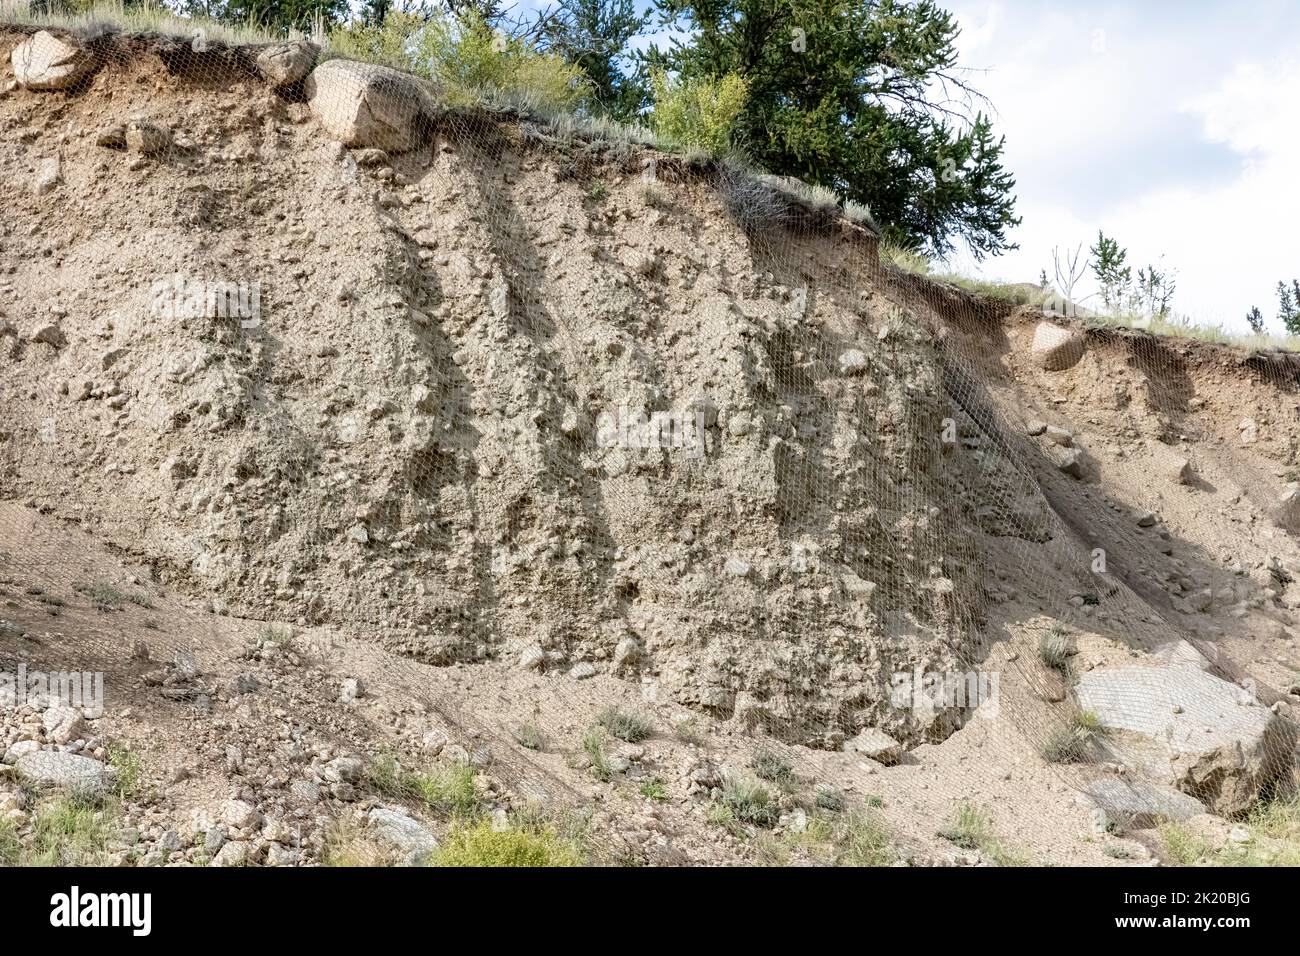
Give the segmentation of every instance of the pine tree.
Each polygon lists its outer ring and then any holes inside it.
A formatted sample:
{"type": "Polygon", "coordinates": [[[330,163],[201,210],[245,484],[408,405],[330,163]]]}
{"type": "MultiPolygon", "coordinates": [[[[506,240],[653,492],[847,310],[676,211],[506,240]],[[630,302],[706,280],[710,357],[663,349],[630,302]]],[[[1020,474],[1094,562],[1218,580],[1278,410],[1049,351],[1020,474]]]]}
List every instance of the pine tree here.
{"type": "Polygon", "coordinates": [[[1257,335],[1264,335],[1264,313],[1260,311],[1258,305],[1252,305],[1249,312],[1246,313],[1246,324],[1250,326],[1250,330],[1257,335]]]}
{"type": "Polygon", "coordinates": [[[748,98],[731,141],[767,170],[831,188],[844,199],[866,204],[894,242],[942,257],[963,241],[977,259],[1015,247],[1007,233],[1021,221],[1014,215],[1014,178],[1002,165],[1004,140],[994,134],[990,118],[977,108],[982,101],[956,70],[958,23],[931,0],[655,0],[665,23],[679,32],[668,48],[649,51],[650,64],[699,80],[736,74],[747,84],[748,98]]]}
{"type": "Polygon", "coordinates": [[[1277,287],[1279,303],[1278,317],[1289,336],[1300,334],[1300,281],[1293,280],[1290,286],[1284,281],[1279,281],[1277,287]]]}
{"type": "Polygon", "coordinates": [[[582,69],[592,84],[592,98],[603,113],[622,121],[633,120],[646,104],[648,87],[643,70],[624,70],[623,62],[629,59],[631,40],[644,33],[652,15],[649,11],[638,13],[635,0],[560,0],[552,16],[544,22],[541,44],[582,69]]]}
{"type": "Polygon", "coordinates": [[[1099,229],[1097,244],[1090,249],[1093,272],[1099,284],[1103,303],[1112,313],[1117,313],[1124,304],[1128,296],[1132,279],[1131,267],[1126,264],[1127,250],[1120,248],[1116,240],[1105,236],[1099,229]]]}

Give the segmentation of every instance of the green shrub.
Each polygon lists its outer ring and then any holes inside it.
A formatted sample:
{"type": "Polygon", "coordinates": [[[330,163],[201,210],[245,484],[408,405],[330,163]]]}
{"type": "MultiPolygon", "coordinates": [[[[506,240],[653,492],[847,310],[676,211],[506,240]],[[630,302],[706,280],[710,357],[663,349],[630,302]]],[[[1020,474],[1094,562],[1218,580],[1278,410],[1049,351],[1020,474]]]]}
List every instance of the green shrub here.
{"type": "Polygon", "coordinates": [[[406,781],[417,798],[432,808],[458,816],[466,816],[477,812],[480,806],[480,799],[475,783],[474,769],[466,764],[456,764],[429,771],[410,774],[406,781]]]}
{"type": "Polygon", "coordinates": [[[668,793],[666,787],[663,782],[659,777],[653,777],[642,782],[639,791],[643,797],[656,801],[664,801],[668,799],[668,793]]]}
{"type": "Polygon", "coordinates": [[[726,781],[722,791],[721,803],[735,821],[763,827],[772,827],[779,818],[779,807],[769,791],[763,786],[755,781],[734,777],[726,781]]]}
{"type": "Polygon", "coordinates": [[[1054,627],[1051,631],[1041,637],[1038,650],[1040,659],[1046,666],[1068,676],[1069,670],[1069,655],[1070,647],[1068,638],[1065,633],[1054,627]]]}
{"type": "Polygon", "coordinates": [[[0,867],[11,867],[19,865],[22,849],[14,824],[6,819],[0,819],[0,867]]]}
{"type": "Polygon", "coordinates": [[[1091,711],[1079,711],[1072,716],[1068,724],[1055,728],[1043,745],[1041,752],[1044,759],[1051,763],[1081,763],[1087,760],[1090,744],[1105,734],[1105,730],[1096,714],[1091,711]]]}
{"type": "Polygon", "coordinates": [[[331,54],[388,65],[429,78],[439,86],[439,99],[453,106],[468,107],[484,104],[515,107],[546,117],[574,110],[588,95],[589,84],[581,70],[553,54],[541,52],[522,39],[508,37],[490,27],[477,12],[468,11],[458,17],[438,16],[426,20],[417,15],[391,12],[380,27],[354,23],[331,32],[329,42],[331,54]]]}
{"type": "Polygon", "coordinates": [[[759,778],[786,788],[792,786],[796,780],[793,765],[782,754],[767,748],[761,748],[751,758],[750,767],[759,778]]]}
{"type": "Polygon", "coordinates": [[[832,812],[841,812],[847,807],[847,800],[843,791],[824,785],[819,785],[816,790],[815,801],[816,808],[832,812]]]}
{"type": "Polygon", "coordinates": [[[513,734],[514,740],[518,745],[527,749],[540,752],[545,749],[546,739],[545,735],[541,728],[535,723],[525,723],[516,727],[513,734]]]}
{"type": "Polygon", "coordinates": [[[651,74],[654,105],[649,124],[657,135],[681,148],[700,148],[714,155],[725,153],[734,145],[731,140],[733,127],[744,109],[747,98],[747,82],[740,76],[730,73],[718,78],[673,79],[661,70],[651,74]]]}
{"type": "Polygon", "coordinates": [[[879,815],[865,811],[853,811],[846,815],[838,841],[840,849],[835,862],[840,866],[887,866],[894,862],[896,854],[891,844],[889,830],[879,815]]]}
{"type": "Polygon", "coordinates": [[[605,751],[605,735],[599,728],[594,728],[584,735],[582,743],[584,751],[588,756],[592,773],[603,782],[607,782],[613,778],[615,772],[605,751]]]}
{"type": "Polygon", "coordinates": [[[135,793],[140,784],[143,773],[141,762],[138,756],[128,747],[118,743],[110,743],[107,748],[107,764],[116,771],[114,791],[118,797],[125,799],[135,793]]]}
{"type": "Polygon", "coordinates": [[[615,707],[611,707],[602,711],[597,718],[597,724],[615,737],[626,742],[635,743],[649,738],[654,732],[653,725],[649,719],[639,714],[623,711],[615,707]]]}
{"type": "Polygon", "coordinates": [[[106,861],[106,845],[116,830],[112,809],[89,800],[71,797],[61,797],[49,801],[39,807],[36,814],[31,846],[24,861],[29,866],[56,866],[103,865],[106,861]]]}
{"type": "Polygon", "coordinates": [[[429,865],[448,867],[567,867],[580,866],[583,862],[577,848],[551,830],[534,831],[511,827],[499,830],[493,828],[491,821],[485,820],[457,823],[430,858],[429,865]]]}
{"type": "Polygon", "coordinates": [[[963,802],[957,809],[950,824],[939,831],[938,835],[963,849],[978,850],[991,862],[999,866],[1024,866],[1027,862],[1022,855],[1008,848],[998,837],[995,831],[991,815],[985,810],[969,802],[963,802]]]}

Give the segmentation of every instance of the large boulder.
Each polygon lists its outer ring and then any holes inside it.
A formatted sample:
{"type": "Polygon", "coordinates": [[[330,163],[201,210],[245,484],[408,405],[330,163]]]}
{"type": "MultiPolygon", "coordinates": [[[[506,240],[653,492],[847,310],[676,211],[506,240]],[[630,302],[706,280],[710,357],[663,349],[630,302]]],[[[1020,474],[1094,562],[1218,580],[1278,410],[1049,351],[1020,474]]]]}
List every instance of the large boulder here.
{"type": "Polygon", "coordinates": [[[66,752],[42,750],[18,757],[15,768],[20,779],[28,786],[35,790],[58,789],[76,796],[91,798],[102,796],[112,788],[115,778],[115,770],[89,757],[66,752]]]}
{"type": "Polygon", "coordinates": [[[1203,802],[1215,812],[1228,817],[1247,813],[1265,792],[1290,774],[1297,729],[1287,718],[1262,705],[1252,694],[1193,665],[1172,666],[1106,668],[1084,673],[1075,687],[1080,706],[1095,713],[1109,732],[1107,746],[1125,763],[1203,802]]]}
{"type": "Polygon", "coordinates": [[[1084,793],[1094,805],[1105,813],[1107,820],[1123,829],[1142,829],[1152,827],[1166,820],[1182,822],[1204,813],[1206,808],[1197,800],[1180,791],[1167,786],[1153,784],[1142,781],[1130,781],[1115,777],[1106,777],[1092,782],[1084,788],[1084,793]]]}
{"type": "Polygon", "coordinates": [[[75,86],[93,72],[97,64],[97,58],[90,52],[70,41],[57,37],[46,31],[39,31],[14,48],[10,57],[16,80],[20,86],[30,90],[45,91],[64,90],[75,86]]]}
{"type": "Polygon", "coordinates": [[[316,67],[303,83],[311,110],[330,136],[350,147],[372,147],[392,153],[413,149],[425,139],[435,107],[432,97],[417,78],[386,67],[343,60],[330,60],[316,67]]]}
{"type": "Polygon", "coordinates": [[[424,825],[402,810],[384,807],[376,807],[370,811],[368,819],[371,828],[382,842],[400,851],[406,866],[422,866],[438,846],[438,841],[424,825]]]}
{"type": "Polygon", "coordinates": [[[308,41],[302,40],[291,42],[272,44],[261,49],[256,58],[256,66],[261,76],[274,87],[280,88],[302,81],[311,72],[319,52],[319,47],[308,41]]]}
{"type": "Polygon", "coordinates": [[[1269,517],[1277,526],[1293,534],[1300,534],[1300,485],[1293,482],[1288,484],[1275,502],[1268,510],[1269,517]]]}
{"type": "Polygon", "coordinates": [[[1030,350],[1032,359],[1039,367],[1049,371],[1058,371],[1071,368],[1081,360],[1084,353],[1085,337],[1081,331],[1064,328],[1051,322],[1043,321],[1036,327],[1030,350]]]}

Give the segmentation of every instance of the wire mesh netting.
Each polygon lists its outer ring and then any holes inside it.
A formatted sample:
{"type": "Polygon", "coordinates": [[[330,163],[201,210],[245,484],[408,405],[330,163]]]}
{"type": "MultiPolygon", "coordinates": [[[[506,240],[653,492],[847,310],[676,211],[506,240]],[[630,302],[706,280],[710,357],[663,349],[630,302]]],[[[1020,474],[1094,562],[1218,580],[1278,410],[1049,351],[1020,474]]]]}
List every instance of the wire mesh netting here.
{"type": "Polygon", "coordinates": [[[1137,834],[1248,821],[1291,800],[1295,765],[1294,477],[1297,368],[1292,360],[1098,325],[970,292],[881,264],[877,230],[798,185],[724,161],[660,151],[606,125],[446,103],[433,83],[390,68],[332,57],[307,41],[237,48],[201,39],[0,27],[13,78],[2,99],[0,301],[4,471],[0,481],[3,671],[13,676],[2,732],[19,781],[6,811],[22,835],[38,826],[43,786],[83,786],[115,800],[138,844],[109,835],[103,852],[136,862],[359,862],[426,858],[482,823],[495,833],[526,832],[595,862],[1099,862],[1150,856],[1137,834]],[[69,708],[29,692],[31,674],[102,674],[102,707],[69,708]]]}

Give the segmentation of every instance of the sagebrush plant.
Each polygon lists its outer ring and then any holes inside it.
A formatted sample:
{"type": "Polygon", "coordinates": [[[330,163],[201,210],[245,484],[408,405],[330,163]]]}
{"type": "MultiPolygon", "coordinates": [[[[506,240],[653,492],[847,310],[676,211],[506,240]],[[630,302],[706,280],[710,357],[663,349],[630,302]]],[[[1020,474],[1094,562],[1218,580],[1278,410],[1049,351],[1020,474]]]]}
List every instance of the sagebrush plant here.
{"type": "Polygon", "coordinates": [[[1038,652],[1040,660],[1048,667],[1065,675],[1069,674],[1069,664],[1070,644],[1068,636],[1060,629],[1054,628],[1040,637],[1038,652]]]}
{"type": "Polygon", "coordinates": [[[756,751],[751,758],[750,767],[758,778],[783,787],[791,787],[795,781],[794,767],[790,761],[783,755],[767,747],[763,747],[756,751]]]}
{"type": "Polygon", "coordinates": [[[1042,755],[1048,762],[1065,764],[1085,762],[1088,758],[1090,745],[1105,734],[1105,729],[1095,711],[1081,710],[1072,714],[1066,725],[1055,727],[1042,746],[1042,755]]]}
{"type": "Polygon", "coordinates": [[[1023,855],[1007,847],[996,833],[991,814],[983,808],[969,802],[963,802],[956,809],[950,823],[939,831],[938,835],[963,849],[977,850],[991,862],[999,866],[1027,866],[1027,861],[1023,855]]]}
{"type": "Polygon", "coordinates": [[[643,715],[622,710],[616,707],[608,707],[597,716],[597,724],[613,736],[626,742],[635,743],[651,737],[654,732],[653,723],[643,715]]]}
{"type": "Polygon", "coordinates": [[[102,581],[79,582],[74,585],[74,590],[90,598],[94,609],[104,611],[119,610],[128,602],[129,598],[127,594],[113,585],[102,581]]]}
{"type": "Polygon", "coordinates": [[[615,772],[605,751],[605,733],[598,727],[590,730],[584,735],[582,742],[583,749],[587,755],[593,775],[603,782],[607,782],[614,777],[615,772]]]}
{"type": "Polygon", "coordinates": [[[542,729],[535,723],[529,722],[516,726],[513,735],[515,741],[518,745],[527,749],[540,752],[545,749],[546,737],[542,729]]]}
{"type": "Polygon", "coordinates": [[[748,84],[737,74],[729,73],[717,78],[675,78],[660,69],[650,74],[654,105],[650,118],[650,126],[657,135],[681,148],[700,148],[714,155],[722,155],[737,145],[732,140],[733,130],[746,105],[748,84]]]}
{"type": "Polygon", "coordinates": [[[545,118],[574,111],[588,96],[589,84],[583,72],[556,55],[540,51],[522,39],[508,36],[490,26],[477,11],[467,10],[458,15],[435,15],[428,18],[410,13],[390,12],[379,27],[356,22],[332,31],[328,40],[329,54],[395,67],[435,81],[440,99],[452,107],[468,107],[482,105],[514,107],[545,118]]]}
{"type": "Polygon", "coordinates": [[[757,781],[738,776],[732,776],[725,781],[722,792],[721,804],[736,822],[763,827],[770,827],[776,824],[780,814],[779,806],[769,791],[757,781]]]}

